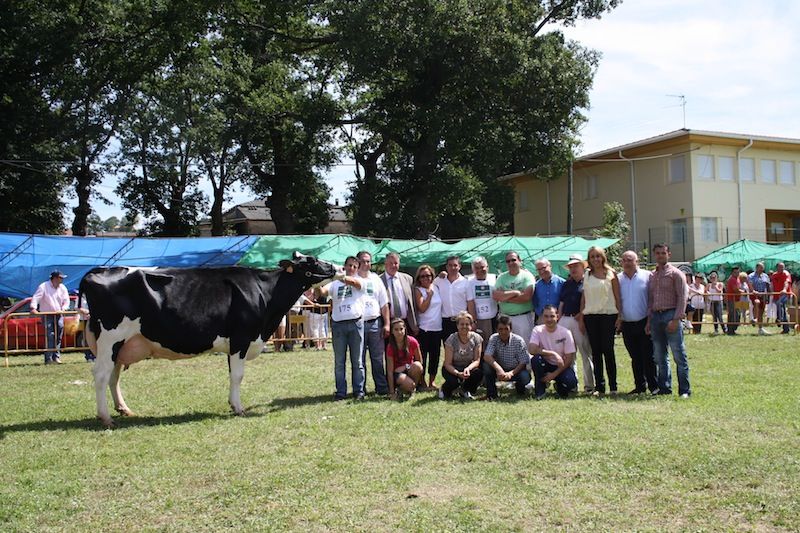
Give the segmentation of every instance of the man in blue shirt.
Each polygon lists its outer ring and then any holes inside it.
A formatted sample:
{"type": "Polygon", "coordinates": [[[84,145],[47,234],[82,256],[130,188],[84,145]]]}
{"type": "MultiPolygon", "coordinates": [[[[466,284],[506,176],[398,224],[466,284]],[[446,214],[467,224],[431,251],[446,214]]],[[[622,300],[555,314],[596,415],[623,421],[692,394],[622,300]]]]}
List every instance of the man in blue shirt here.
{"type": "Polygon", "coordinates": [[[540,325],[543,310],[546,305],[551,305],[557,309],[559,304],[561,291],[565,280],[559,276],[552,273],[552,269],[550,261],[545,258],[536,261],[535,265],[539,279],[536,282],[532,301],[536,318],[536,323],[540,325]]]}
{"type": "Polygon", "coordinates": [[[640,394],[649,390],[653,394],[657,394],[658,390],[655,364],[653,358],[653,345],[649,334],[645,332],[648,316],[648,284],[652,272],[638,268],[638,255],[632,251],[625,251],[621,257],[623,270],[619,278],[622,306],[621,314],[623,339],[627,350],[630,354],[635,387],[629,394],[640,394]]]}
{"type": "MultiPolygon", "coordinates": [[[[580,304],[583,293],[583,282],[586,263],[578,253],[570,256],[565,266],[569,271],[570,275],[561,288],[558,312],[559,319],[558,324],[568,329],[572,334],[577,350],[581,353],[582,371],[584,390],[588,393],[592,393],[595,387],[593,362],[591,348],[588,338],[579,323],[580,316],[580,304]]],[[[575,358],[573,362],[573,370],[577,373],[575,358]]]]}

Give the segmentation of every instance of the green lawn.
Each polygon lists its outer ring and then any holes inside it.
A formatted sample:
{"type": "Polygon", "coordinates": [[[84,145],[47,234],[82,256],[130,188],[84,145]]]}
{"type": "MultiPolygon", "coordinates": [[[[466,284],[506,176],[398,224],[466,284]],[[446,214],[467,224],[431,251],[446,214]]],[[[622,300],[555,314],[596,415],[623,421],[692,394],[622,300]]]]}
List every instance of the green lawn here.
{"type": "MultiPolygon", "coordinates": [[[[239,419],[227,413],[227,363],[221,356],[204,356],[183,362],[144,361],[123,374],[123,391],[137,418],[118,419],[118,429],[104,431],[96,420],[90,365],[77,354],[65,355],[65,365],[42,366],[40,357],[14,357],[9,368],[0,368],[0,531],[123,531],[274,530],[341,531],[570,530],[574,531],[687,530],[798,530],[800,512],[800,338],[792,335],[717,337],[687,336],[693,392],[692,399],[636,397],[517,400],[506,392],[499,402],[441,402],[428,392],[402,403],[372,397],[364,402],[333,402],[332,353],[300,351],[265,355],[247,365],[242,397],[250,415],[239,419]]],[[[621,391],[632,389],[629,359],[619,339],[617,352],[621,391]]]]}

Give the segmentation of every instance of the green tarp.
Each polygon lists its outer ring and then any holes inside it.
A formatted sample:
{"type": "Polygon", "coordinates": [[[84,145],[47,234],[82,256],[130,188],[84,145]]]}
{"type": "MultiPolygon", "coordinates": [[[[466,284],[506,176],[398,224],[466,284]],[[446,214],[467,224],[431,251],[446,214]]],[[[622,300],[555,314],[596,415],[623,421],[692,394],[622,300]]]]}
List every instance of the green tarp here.
{"type": "Polygon", "coordinates": [[[489,263],[490,271],[498,273],[506,270],[504,259],[507,251],[514,250],[518,252],[528,268],[532,270],[535,259],[546,258],[553,262],[555,272],[563,274],[562,265],[566,263],[570,255],[577,253],[585,257],[590,246],[607,247],[615,243],[617,239],[555,236],[541,237],[526,237],[502,236],[471,238],[449,243],[431,240],[407,240],[395,239],[378,241],[346,235],[315,235],[311,236],[262,236],[242,258],[239,263],[246,266],[265,268],[276,268],[280,260],[289,257],[294,250],[342,265],[347,256],[354,255],[359,251],[366,250],[372,254],[375,264],[380,264],[388,252],[397,252],[400,256],[403,270],[412,271],[422,264],[429,264],[435,268],[441,267],[451,255],[458,255],[465,266],[478,256],[484,256],[489,263]]]}
{"type": "Polygon", "coordinates": [[[795,242],[783,244],[768,244],[756,241],[746,240],[739,240],[704,256],[693,262],[692,267],[694,271],[705,272],[716,270],[728,273],[731,267],[737,265],[746,271],[754,270],[757,262],[763,262],[767,270],[774,270],[777,262],[784,262],[788,270],[796,272],[800,269],[800,243],[795,242]]]}

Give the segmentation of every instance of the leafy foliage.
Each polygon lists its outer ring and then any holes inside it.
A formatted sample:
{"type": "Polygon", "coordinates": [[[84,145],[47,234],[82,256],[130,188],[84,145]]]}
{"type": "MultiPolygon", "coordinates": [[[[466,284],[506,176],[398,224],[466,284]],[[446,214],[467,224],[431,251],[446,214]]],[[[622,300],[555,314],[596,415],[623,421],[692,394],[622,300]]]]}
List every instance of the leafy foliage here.
{"type": "Polygon", "coordinates": [[[607,237],[621,239],[618,243],[608,247],[606,250],[606,254],[609,261],[613,266],[617,267],[621,265],[621,256],[624,251],[625,242],[628,237],[631,230],[631,226],[626,219],[626,214],[623,205],[615,201],[604,203],[603,214],[603,226],[599,229],[593,230],[592,234],[597,237],[607,237]]]}

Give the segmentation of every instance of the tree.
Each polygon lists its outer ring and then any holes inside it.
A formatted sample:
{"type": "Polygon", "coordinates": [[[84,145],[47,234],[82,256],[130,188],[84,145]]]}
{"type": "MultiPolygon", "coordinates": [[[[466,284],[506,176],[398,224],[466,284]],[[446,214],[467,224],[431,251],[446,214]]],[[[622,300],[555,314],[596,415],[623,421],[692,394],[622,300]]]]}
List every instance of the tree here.
{"type": "Polygon", "coordinates": [[[616,0],[554,2],[431,0],[386,3],[379,0],[342,3],[328,13],[337,40],[335,45],[346,64],[341,84],[354,108],[353,119],[363,124],[366,152],[355,161],[382,161],[377,172],[365,171],[364,180],[357,177],[353,196],[354,220],[368,219],[359,213],[376,209],[367,203],[371,195],[392,200],[377,207],[406,236],[425,237],[435,230],[441,237],[458,237],[484,231],[504,231],[510,226],[512,204],[510,192],[494,181],[498,175],[535,169],[553,176],[565,169],[582,116],[580,109],[586,106],[597,55],[565,39],[559,31],[541,32],[550,23],[570,24],[580,18],[597,17],[617,4],[616,0]],[[390,192],[382,195],[372,176],[390,186],[390,192]],[[489,210],[495,217],[483,218],[489,210]]]}
{"type": "Polygon", "coordinates": [[[603,226],[599,229],[593,230],[592,234],[596,237],[605,237],[619,239],[619,242],[606,248],[606,254],[610,264],[617,267],[621,264],[621,256],[625,249],[625,241],[628,237],[631,229],[630,225],[626,219],[626,214],[624,208],[620,202],[612,201],[604,204],[603,213],[603,226]]]}

